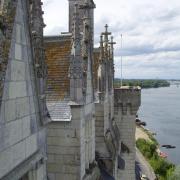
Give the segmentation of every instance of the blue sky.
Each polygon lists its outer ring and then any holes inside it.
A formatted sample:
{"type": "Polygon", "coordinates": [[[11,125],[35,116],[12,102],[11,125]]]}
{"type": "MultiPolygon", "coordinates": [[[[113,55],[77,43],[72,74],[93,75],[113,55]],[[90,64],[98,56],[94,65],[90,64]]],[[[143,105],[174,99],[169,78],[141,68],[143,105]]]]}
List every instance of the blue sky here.
{"type": "MultiPolygon", "coordinates": [[[[173,78],[180,79],[180,0],[101,0],[93,0],[96,4],[95,15],[95,46],[98,46],[99,38],[99,34],[104,30],[104,26],[107,22],[109,29],[112,32],[117,43],[115,47],[115,69],[116,71],[115,76],[120,78],[120,56],[123,55],[123,78],[173,78]],[[121,34],[123,34],[123,47],[121,50],[121,34]]],[[[45,31],[45,35],[57,35],[62,32],[66,32],[68,28],[68,0],[43,0],[44,4],[43,8],[45,13],[44,16],[44,20],[46,25],[45,31]]]]}

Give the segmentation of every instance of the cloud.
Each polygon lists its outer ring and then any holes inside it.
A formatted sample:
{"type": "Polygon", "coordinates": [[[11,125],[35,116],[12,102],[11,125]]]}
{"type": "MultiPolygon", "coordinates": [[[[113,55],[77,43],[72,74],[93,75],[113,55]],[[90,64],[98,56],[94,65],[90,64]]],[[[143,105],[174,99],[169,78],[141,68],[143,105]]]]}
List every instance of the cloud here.
{"type": "MultiPolygon", "coordinates": [[[[108,1],[98,0],[94,0],[96,4],[95,15],[95,46],[99,46],[99,37],[101,32],[104,31],[104,26],[107,22],[109,29],[113,34],[114,38],[117,43],[115,47],[115,63],[116,77],[120,77],[120,56],[123,55],[124,64],[123,69],[125,78],[135,77],[142,78],[180,78],[179,68],[180,69],[180,17],[180,5],[179,0],[138,0],[134,1],[130,0],[114,0],[108,1]],[[123,34],[123,47],[121,50],[121,34],[123,34]]],[[[64,31],[68,29],[68,0],[44,0],[44,8],[45,14],[44,16],[46,25],[45,34],[49,35],[56,34],[60,34],[60,31],[64,31]]]]}

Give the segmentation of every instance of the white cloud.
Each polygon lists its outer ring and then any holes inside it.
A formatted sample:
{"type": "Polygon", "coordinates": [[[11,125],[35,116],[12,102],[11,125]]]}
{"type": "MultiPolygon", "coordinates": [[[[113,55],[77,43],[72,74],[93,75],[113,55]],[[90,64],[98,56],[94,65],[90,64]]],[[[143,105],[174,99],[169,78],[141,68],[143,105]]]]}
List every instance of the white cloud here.
{"type": "MultiPolygon", "coordinates": [[[[104,30],[104,26],[107,22],[110,26],[109,30],[113,32],[117,44],[115,48],[115,53],[116,77],[120,77],[120,62],[119,64],[120,55],[123,54],[124,64],[123,71],[126,78],[138,77],[139,78],[180,78],[179,68],[180,69],[180,17],[180,0],[124,0],[118,1],[120,0],[94,0],[96,4],[95,15],[95,43],[99,43],[99,34],[104,30]],[[120,40],[121,42],[120,34],[123,34],[123,49],[120,48],[120,40]]],[[[68,0],[44,0],[45,22],[47,26],[45,29],[45,34],[48,35],[57,34],[68,29],[68,0]]]]}

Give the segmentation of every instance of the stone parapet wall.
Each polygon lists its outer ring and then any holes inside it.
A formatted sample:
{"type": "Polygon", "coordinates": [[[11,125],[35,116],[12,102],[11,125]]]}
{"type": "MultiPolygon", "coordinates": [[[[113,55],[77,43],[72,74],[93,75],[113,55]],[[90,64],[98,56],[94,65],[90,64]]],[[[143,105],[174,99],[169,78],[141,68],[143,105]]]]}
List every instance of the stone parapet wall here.
{"type": "Polygon", "coordinates": [[[134,114],[135,112],[135,115],[141,103],[141,89],[138,87],[132,87],[132,88],[124,86],[125,87],[114,89],[114,107],[117,108],[117,107],[120,108],[121,106],[122,110],[122,113],[126,113],[128,112],[127,109],[129,107],[131,112],[130,113],[134,114]]]}
{"type": "Polygon", "coordinates": [[[120,180],[120,179],[133,180],[135,179],[135,126],[136,128],[135,123],[136,114],[139,108],[141,101],[141,89],[137,87],[132,88],[126,87],[121,87],[123,88],[115,89],[114,91],[115,117],[114,117],[120,132],[120,148],[119,146],[120,151],[120,155],[123,160],[124,158],[125,164],[125,168],[122,170],[118,169],[117,179],[120,180]]]}

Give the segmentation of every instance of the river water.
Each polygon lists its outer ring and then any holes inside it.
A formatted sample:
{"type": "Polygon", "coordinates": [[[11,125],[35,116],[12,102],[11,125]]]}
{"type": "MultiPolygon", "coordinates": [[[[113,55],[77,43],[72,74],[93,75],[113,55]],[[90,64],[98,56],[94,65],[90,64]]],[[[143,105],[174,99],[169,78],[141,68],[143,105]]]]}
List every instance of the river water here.
{"type": "Polygon", "coordinates": [[[143,121],[147,122],[147,128],[156,133],[157,133],[156,138],[162,146],[163,143],[164,144],[168,144],[176,146],[176,149],[169,149],[161,148],[162,151],[168,154],[168,160],[169,160],[175,164],[179,164],[180,166],[180,87],[179,87],[175,85],[171,85],[170,87],[161,88],[153,89],[155,88],[149,89],[143,89],[142,92],[142,98],[141,107],[138,114],[140,119],[143,121]]]}

